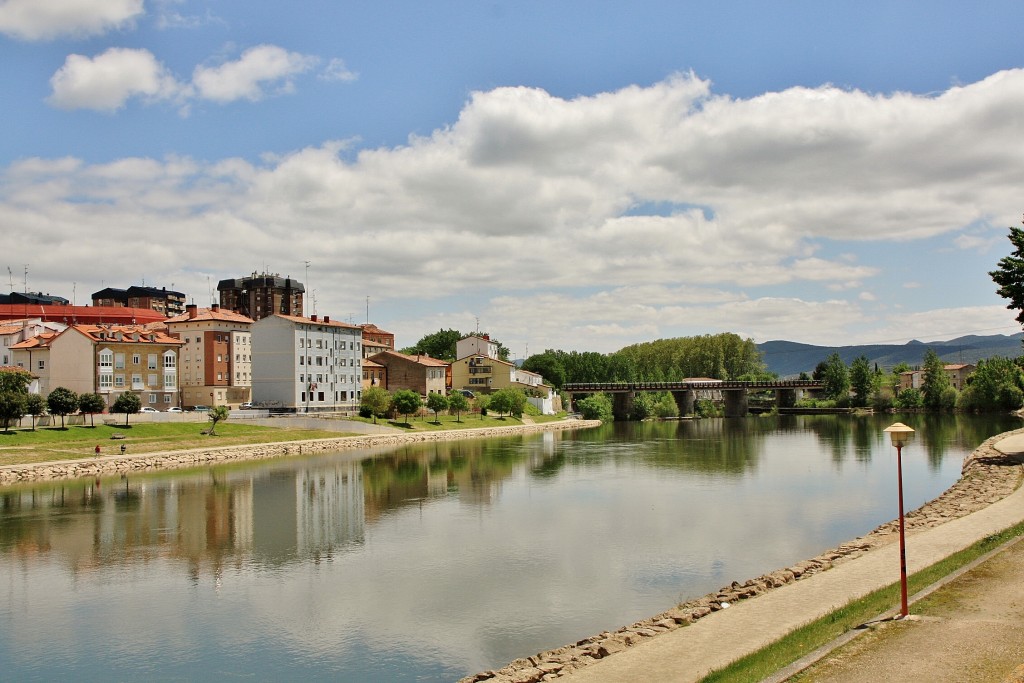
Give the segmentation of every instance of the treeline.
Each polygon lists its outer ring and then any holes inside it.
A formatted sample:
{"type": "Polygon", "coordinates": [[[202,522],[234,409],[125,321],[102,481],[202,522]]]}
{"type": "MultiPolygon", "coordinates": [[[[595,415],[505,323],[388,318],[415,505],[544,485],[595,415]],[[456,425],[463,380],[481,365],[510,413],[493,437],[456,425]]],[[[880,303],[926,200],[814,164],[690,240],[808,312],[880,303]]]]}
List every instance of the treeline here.
{"type": "Polygon", "coordinates": [[[595,382],[643,382],[678,381],[686,378],[703,377],[722,380],[771,380],[775,376],[768,372],[754,341],[729,333],[721,334],[658,340],[631,345],[610,354],[577,351],[547,350],[526,359],[522,368],[541,374],[547,382],[560,389],[565,383],[595,382]]]}

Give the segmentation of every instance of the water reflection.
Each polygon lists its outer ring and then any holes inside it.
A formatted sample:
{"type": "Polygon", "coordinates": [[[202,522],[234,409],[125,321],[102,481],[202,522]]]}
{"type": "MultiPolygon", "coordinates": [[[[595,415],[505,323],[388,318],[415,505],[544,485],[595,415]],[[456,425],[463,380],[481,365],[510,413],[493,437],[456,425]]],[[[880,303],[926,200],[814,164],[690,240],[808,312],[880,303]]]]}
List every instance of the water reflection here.
{"type": "Polygon", "coordinates": [[[893,518],[893,459],[882,429],[897,418],[918,430],[918,445],[904,454],[908,509],[934,497],[958,476],[961,455],[991,434],[1018,427],[1017,419],[917,416],[846,419],[810,416],[611,425],[583,432],[547,433],[527,438],[459,441],[124,478],[65,481],[0,490],[0,575],[6,582],[0,604],[0,660],[13,663],[14,678],[55,677],[74,669],[83,680],[104,677],[106,642],[122,643],[121,666],[138,677],[154,666],[180,677],[208,677],[216,661],[227,672],[267,678],[449,680],[656,613],[676,601],[798,561],[893,518]],[[52,654],[45,663],[33,657],[37,642],[47,642],[52,654]]]}

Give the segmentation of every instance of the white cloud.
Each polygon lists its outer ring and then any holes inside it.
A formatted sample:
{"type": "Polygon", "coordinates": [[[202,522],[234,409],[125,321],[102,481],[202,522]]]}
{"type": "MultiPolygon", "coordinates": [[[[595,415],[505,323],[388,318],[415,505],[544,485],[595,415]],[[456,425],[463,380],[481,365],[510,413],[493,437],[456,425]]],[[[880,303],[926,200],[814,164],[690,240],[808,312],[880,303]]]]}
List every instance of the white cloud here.
{"type": "Polygon", "coordinates": [[[163,100],[172,99],[182,94],[182,87],[162,64],[146,49],[110,48],[94,58],[73,54],[68,56],[64,64],[51,78],[52,93],[48,101],[55,106],[65,109],[76,109],[83,108],[104,111],[114,111],[124,107],[128,100],[134,97],[141,97],[147,100],[163,100]]]}
{"type": "Polygon", "coordinates": [[[198,66],[193,73],[193,83],[199,97],[223,103],[243,99],[256,101],[266,96],[268,88],[287,93],[293,86],[293,77],[312,69],[319,60],[315,57],[288,51],[275,45],[261,45],[246,50],[238,60],[226,62],[214,67],[198,66]]]}
{"type": "Polygon", "coordinates": [[[337,81],[350,82],[358,79],[358,74],[347,67],[343,59],[333,58],[328,63],[319,75],[321,79],[329,81],[337,81]]]}
{"type": "Polygon", "coordinates": [[[0,32],[24,40],[47,40],[62,36],[90,36],[104,33],[110,30],[129,27],[144,13],[143,0],[4,0],[0,5],[0,32]]]}
{"type": "MultiPolygon", "coordinates": [[[[213,281],[264,267],[299,278],[308,259],[319,311],[342,319],[363,309],[365,295],[373,294],[378,310],[394,310],[396,332],[404,333],[412,321],[460,320],[465,330],[476,316],[508,345],[609,350],[650,337],[732,331],[760,340],[786,338],[819,344],[892,338],[899,328],[866,292],[885,291],[879,279],[898,276],[881,256],[897,246],[912,254],[915,239],[960,234],[969,226],[1016,222],[1024,171],[1009,141],[1024,135],[1017,112],[1024,109],[1024,71],[1013,69],[935,96],[878,96],[833,88],[793,89],[743,101],[714,96],[707,82],[684,74],[654,85],[566,100],[529,87],[473,93],[454,124],[397,148],[355,149],[353,141],[334,141],[261,160],[128,159],[96,167],[73,160],[26,160],[9,168],[0,186],[0,224],[12,227],[11,258],[53,275],[56,290],[73,262],[77,282],[102,280],[110,260],[151,264],[150,282],[170,280],[186,291],[206,293],[208,276],[213,281]],[[187,244],[224,244],[222,248],[171,251],[135,240],[139,225],[187,244]],[[37,249],[37,235],[76,234],[82,239],[37,249]]],[[[108,61],[85,60],[80,71],[68,67],[64,100],[116,108],[135,95],[156,99],[175,92],[175,83],[149,53],[134,54],[135,70],[124,68],[129,56],[116,53],[108,61]]],[[[314,67],[314,59],[262,45],[221,66],[198,70],[192,97],[257,99],[314,67]]],[[[936,322],[936,331],[1011,324],[1012,313],[983,305],[976,311],[960,309],[936,322]]],[[[957,273],[932,273],[925,267],[915,270],[915,314],[930,289],[952,290],[957,273]]],[[[410,344],[433,326],[399,342],[410,344]]]]}

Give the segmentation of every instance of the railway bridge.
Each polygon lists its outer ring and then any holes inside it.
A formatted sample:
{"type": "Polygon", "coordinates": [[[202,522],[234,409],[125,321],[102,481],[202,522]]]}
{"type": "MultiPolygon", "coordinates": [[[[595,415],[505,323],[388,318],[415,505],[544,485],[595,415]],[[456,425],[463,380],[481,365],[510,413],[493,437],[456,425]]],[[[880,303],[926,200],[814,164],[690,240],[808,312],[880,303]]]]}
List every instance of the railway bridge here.
{"type": "Polygon", "coordinates": [[[566,383],[561,389],[570,396],[571,402],[579,394],[606,393],[612,395],[615,420],[625,420],[631,414],[635,395],[640,392],[670,392],[678,407],[680,416],[693,415],[695,401],[700,395],[721,396],[724,403],[726,417],[743,417],[749,412],[749,396],[751,392],[773,392],[778,408],[792,407],[805,393],[818,394],[823,388],[822,382],[814,380],[744,381],[719,381],[702,379],[669,382],[566,383]]]}

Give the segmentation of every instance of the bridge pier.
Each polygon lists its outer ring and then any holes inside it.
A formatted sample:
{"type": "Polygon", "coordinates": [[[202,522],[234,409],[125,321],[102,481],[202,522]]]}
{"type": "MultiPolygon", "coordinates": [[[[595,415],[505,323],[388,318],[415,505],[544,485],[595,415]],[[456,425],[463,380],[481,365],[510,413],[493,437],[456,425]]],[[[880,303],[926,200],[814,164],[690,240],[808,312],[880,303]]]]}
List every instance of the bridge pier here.
{"type": "Polygon", "coordinates": [[[634,392],[617,392],[612,394],[613,400],[613,417],[615,421],[625,421],[629,420],[633,412],[634,392]]]}
{"type": "Polygon", "coordinates": [[[786,388],[781,389],[776,389],[775,393],[777,408],[790,408],[795,407],[796,402],[800,400],[802,392],[800,389],[786,388]]]}
{"type": "Polygon", "coordinates": [[[724,409],[725,417],[745,417],[748,413],[749,409],[748,398],[748,393],[746,389],[730,389],[722,392],[724,396],[725,410],[724,409]]]}
{"type": "Polygon", "coordinates": [[[682,391],[672,391],[671,394],[677,406],[680,417],[691,416],[695,411],[695,393],[691,390],[684,390],[682,391]]]}

